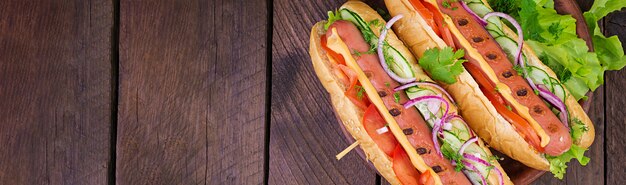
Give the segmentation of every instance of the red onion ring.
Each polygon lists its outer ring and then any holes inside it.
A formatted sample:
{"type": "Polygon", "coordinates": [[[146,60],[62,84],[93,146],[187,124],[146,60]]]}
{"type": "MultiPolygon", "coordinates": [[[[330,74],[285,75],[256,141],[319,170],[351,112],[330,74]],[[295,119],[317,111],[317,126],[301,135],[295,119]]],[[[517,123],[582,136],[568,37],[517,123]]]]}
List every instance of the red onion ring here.
{"type": "Polygon", "coordinates": [[[419,87],[420,85],[433,87],[439,90],[444,93],[449,100],[454,104],[455,104],[455,102],[454,100],[448,92],[440,86],[434,83],[430,82],[411,82],[413,83],[406,84],[398,87],[393,90],[396,91],[397,91],[406,89],[410,87],[417,86],[419,87]]]}
{"type": "Polygon", "coordinates": [[[433,138],[431,138],[434,144],[434,149],[435,147],[436,152],[439,156],[443,157],[439,144],[439,142],[437,136],[440,129],[441,131],[441,122],[436,122],[433,126],[433,130],[431,136],[433,138]]]}
{"type": "Polygon", "coordinates": [[[571,130],[568,123],[568,113],[566,109],[566,105],[564,103],[559,97],[552,93],[542,84],[541,84],[537,86],[537,90],[538,90],[540,96],[542,97],[551,104],[558,109],[559,109],[560,113],[559,116],[561,120],[565,127],[569,130],[571,130]]]}
{"type": "Polygon", "coordinates": [[[464,166],[470,170],[471,171],[475,172],[480,178],[481,176],[482,185],[487,185],[486,179],[485,178],[475,166],[470,163],[466,161],[462,161],[464,166]]]}
{"type": "Polygon", "coordinates": [[[468,154],[467,153],[463,154],[463,156],[464,158],[478,163],[485,166],[493,166],[490,163],[485,160],[482,159],[471,154],[468,154]]]}
{"type": "Polygon", "coordinates": [[[499,178],[500,183],[498,184],[500,185],[504,185],[504,180],[503,173],[498,168],[494,166],[494,168],[493,168],[496,172],[499,178]]]}
{"type": "Polygon", "coordinates": [[[401,14],[390,19],[381,33],[378,41],[377,52],[379,59],[380,63],[385,71],[387,72],[389,76],[398,82],[402,84],[408,83],[412,82],[416,80],[416,78],[403,78],[399,76],[389,69],[389,67],[386,62],[385,59],[383,51],[383,43],[388,31],[394,23],[403,17],[403,15],[401,14]]]}
{"type": "Polygon", "coordinates": [[[523,43],[523,34],[521,26],[513,17],[504,13],[498,12],[490,12],[485,15],[484,19],[486,20],[491,17],[494,16],[503,18],[507,20],[516,28],[518,35],[518,41],[517,39],[518,45],[518,49],[516,53],[516,56],[515,61],[517,64],[522,63],[521,58],[523,43]]]}
{"type": "Polygon", "coordinates": [[[462,144],[458,152],[460,155],[464,155],[464,151],[467,147],[473,143],[478,141],[478,137],[473,137],[469,139],[464,143],[462,144]]]}
{"type": "Polygon", "coordinates": [[[432,137],[432,141],[433,141],[436,152],[441,156],[443,156],[441,152],[438,140],[437,135],[441,135],[443,134],[442,125],[444,121],[444,119],[448,113],[449,109],[449,104],[443,97],[439,96],[422,96],[410,100],[408,101],[403,105],[405,109],[407,109],[419,103],[426,101],[433,100],[437,100],[444,103],[446,105],[446,109],[441,119],[433,124],[432,137]]]}
{"type": "Polygon", "coordinates": [[[474,137],[475,136],[474,132],[470,129],[466,122],[463,120],[461,116],[454,114],[450,114],[446,117],[444,122],[449,122],[453,119],[459,119],[463,124],[468,131],[470,135],[470,137],[474,137]]]}
{"type": "Polygon", "coordinates": [[[460,3],[463,8],[464,9],[474,17],[478,22],[480,24],[483,26],[486,26],[488,24],[485,17],[485,19],[484,19],[477,15],[474,11],[470,9],[464,1],[461,1],[460,3]]]}
{"type": "MultiPolygon", "coordinates": [[[[502,185],[504,184],[503,179],[503,175],[501,171],[496,167],[484,160],[473,155],[469,154],[463,154],[463,157],[466,159],[476,162],[485,166],[492,166],[493,168],[496,172],[498,174],[500,185],[502,185]]],[[[466,165],[466,161],[462,161],[464,162],[464,165],[466,165]]]]}
{"type": "Polygon", "coordinates": [[[408,101],[403,105],[405,109],[407,109],[417,104],[418,103],[430,100],[437,100],[444,103],[446,105],[446,109],[442,117],[441,122],[443,122],[443,118],[445,118],[448,113],[449,109],[449,104],[445,99],[440,96],[436,96],[430,95],[432,96],[423,96],[412,99],[408,101]]]}
{"type": "Polygon", "coordinates": [[[567,112],[565,103],[557,96],[547,89],[544,84],[537,85],[534,83],[527,73],[524,63],[525,62],[521,62],[520,65],[522,68],[525,76],[527,76],[526,79],[533,90],[538,91],[540,96],[547,101],[561,112],[559,115],[559,117],[561,121],[568,130],[571,130],[568,123],[568,116],[569,118],[568,112],[567,112]]]}

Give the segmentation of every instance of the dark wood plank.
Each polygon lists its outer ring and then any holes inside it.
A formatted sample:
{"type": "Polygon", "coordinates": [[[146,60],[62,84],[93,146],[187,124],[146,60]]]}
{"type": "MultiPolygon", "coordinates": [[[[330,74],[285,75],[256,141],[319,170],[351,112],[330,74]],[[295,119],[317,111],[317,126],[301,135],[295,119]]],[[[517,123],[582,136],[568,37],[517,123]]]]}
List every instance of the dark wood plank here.
{"type": "MultiPolygon", "coordinates": [[[[607,155],[606,162],[606,184],[623,184],[626,180],[626,166],[623,160],[626,158],[626,142],[624,142],[624,135],[623,131],[626,130],[626,114],[624,111],[624,105],[626,105],[626,99],[624,95],[624,88],[626,85],[626,70],[622,70],[617,72],[608,72],[605,79],[607,91],[606,97],[607,101],[606,107],[607,111],[606,132],[605,147],[607,155]]],[[[623,43],[626,41],[626,9],[623,9],[621,12],[613,13],[605,18],[605,34],[610,35],[617,35],[623,43]]]]}
{"type": "Polygon", "coordinates": [[[110,140],[112,117],[111,113],[113,96],[112,85],[112,52],[113,8],[112,1],[102,0],[82,1],[78,0],[56,1],[37,1],[5,0],[0,2],[0,74],[0,132],[0,184],[107,184],[110,165],[110,140]]]}
{"type": "Polygon", "coordinates": [[[250,1],[203,1],[191,0],[177,1],[155,0],[136,1],[124,0],[121,4],[120,63],[120,95],[117,155],[117,184],[261,184],[263,180],[264,139],[266,83],[266,61],[267,13],[266,2],[262,0],[250,1]]]}
{"type": "Polygon", "coordinates": [[[351,153],[338,162],[334,156],[352,143],[347,143],[332,109],[328,95],[320,83],[313,70],[308,52],[310,29],[316,22],[326,19],[326,11],[338,9],[344,1],[301,1],[275,0],[274,3],[272,51],[272,90],[269,179],[269,184],[375,184],[376,174],[356,152],[351,153]]]}

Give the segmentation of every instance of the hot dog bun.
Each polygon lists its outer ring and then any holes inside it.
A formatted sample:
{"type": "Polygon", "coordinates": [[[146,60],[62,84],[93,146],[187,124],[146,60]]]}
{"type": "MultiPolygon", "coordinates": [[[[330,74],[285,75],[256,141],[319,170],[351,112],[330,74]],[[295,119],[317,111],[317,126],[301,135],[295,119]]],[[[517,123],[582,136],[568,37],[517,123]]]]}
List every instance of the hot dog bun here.
{"type": "MultiPolygon", "coordinates": [[[[331,96],[331,102],[337,114],[347,131],[354,137],[356,141],[361,142],[360,146],[366,155],[379,172],[384,177],[392,184],[400,184],[399,180],[391,167],[392,161],[375,143],[370,136],[366,133],[361,120],[364,111],[351,102],[344,94],[347,87],[340,83],[338,78],[333,71],[335,71],[333,64],[321,46],[321,36],[332,30],[324,30],[323,26],[325,22],[319,22],[313,28],[311,32],[310,45],[310,53],[316,73],[323,85],[331,96]]],[[[437,184],[441,183],[439,178],[430,167],[425,166],[421,158],[410,145],[406,137],[398,126],[394,121],[389,121],[389,127],[394,135],[403,146],[412,159],[413,164],[419,171],[433,174],[437,184]],[[418,162],[413,161],[414,158],[418,158],[418,162]]],[[[410,52],[391,30],[389,30],[386,40],[389,44],[399,51],[407,60],[411,66],[418,80],[427,81],[432,81],[424,71],[417,64],[417,62],[410,52]]],[[[373,20],[378,20],[384,23],[384,20],[372,9],[364,3],[357,1],[349,1],[340,8],[350,10],[360,16],[364,21],[369,22],[373,20]]],[[[495,171],[490,171],[491,175],[487,179],[490,184],[499,184],[499,179],[495,171]]],[[[478,144],[489,156],[493,155],[479,138],[478,144]]],[[[505,184],[512,184],[508,176],[504,173],[501,175],[505,184]]],[[[491,162],[500,172],[505,172],[498,162],[491,162]]],[[[377,35],[381,34],[379,29],[371,29],[377,35]]],[[[457,112],[456,106],[451,106],[451,112],[457,112]]],[[[363,87],[367,90],[369,85],[366,83],[362,83],[363,87]]],[[[437,89],[433,89],[433,91],[444,94],[437,89]]],[[[390,114],[386,111],[381,111],[381,114],[390,114]]],[[[360,69],[356,69],[358,73],[363,73],[360,69]]],[[[348,56],[349,60],[355,60],[352,57],[348,56]]],[[[376,96],[372,102],[376,104],[376,96]]]]}
{"type": "MultiPolygon", "coordinates": [[[[424,71],[417,63],[417,59],[413,55],[409,49],[405,45],[394,33],[391,29],[388,33],[386,40],[389,44],[399,51],[407,60],[411,66],[415,74],[417,81],[425,81],[434,82],[424,71]]],[[[367,22],[374,20],[384,21],[376,12],[364,3],[357,1],[348,1],[341,7],[352,10],[358,14],[367,22]]],[[[416,37],[417,41],[416,45],[425,44],[427,48],[430,44],[434,47],[434,43],[428,41],[432,40],[426,37],[425,37],[416,37]]],[[[487,179],[490,184],[498,184],[498,179],[495,171],[491,171],[492,175],[487,179]]],[[[488,147],[486,147],[480,137],[478,142],[480,147],[490,156],[492,155],[488,147]]],[[[504,184],[512,184],[507,174],[503,173],[504,184]]],[[[502,172],[504,172],[503,168],[500,165],[497,161],[491,163],[502,172]]],[[[451,112],[457,112],[457,106],[451,106],[450,109],[451,112]]],[[[379,29],[372,29],[377,36],[381,34],[379,29]]],[[[438,93],[441,95],[445,94],[437,89],[430,89],[438,93]]],[[[408,19],[410,17],[405,17],[399,20],[408,19]]],[[[398,23],[394,24],[398,26],[398,23]]]]}
{"type": "MultiPolygon", "coordinates": [[[[485,141],[492,147],[514,159],[519,161],[532,168],[543,170],[549,170],[549,163],[542,155],[529,144],[522,137],[497,111],[480,89],[477,83],[466,70],[459,75],[456,83],[442,86],[457,100],[462,115],[473,130],[485,141]]],[[[443,40],[436,35],[432,29],[425,22],[421,15],[416,11],[408,0],[384,0],[391,15],[408,15],[407,19],[403,19],[397,22],[394,27],[400,37],[416,56],[422,56],[425,51],[434,47],[442,48],[447,46],[443,40]],[[415,39],[415,37],[423,37],[429,39],[415,39]]],[[[444,20],[449,27],[452,34],[460,35],[460,32],[456,28],[450,18],[444,14],[444,20]]],[[[478,58],[483,58],[476,50],[467,50],[466,55],[472,56],[478,58]]],[[[461,45],[469,46],[469,41],[460,38],[461,45]]]]}
{"type": "MultiPolygon", "coordinates": [[[[493,147],[512,158],[521,162],[530,167],[542,170],[549,170],[549,163],[543,156],[527,143],[503,117],[497,113],[494,107],[480,90],[478,85],[466,70],[458,77],[459,82],[444,87],[451,93],[454,98],[462,101],[458,102],[464,116],[472,128],[482,138],[493,147]]],[[[409,15],[407,19],[400,20],[394,27],[400,37],[410,48],[415,55],[421,56],[425,50],[435,47],[441,48],[446,46],[442,39],[437,36],[411,4],[408,0],[384,0],[390,12],[394,16],[400,14],[409,15]]],[[[579,146],[586,148],[593,142],[594,136],[593,124],[582,108],[565,88],[565,93],[568,95],[565,103],[572,118],[576,118],[582,122],[588,129],[579,140],[573,142],[579,146]]],[[[558,79],[553,71],[542,63],[528,45],[524,45],[523,51],[528,59],[529,64],[544,70],[551,77],[558,79]]],[[[466,52],[468,56],[475,58],[483,58],[475,49],[471,49],[469,42],[464,37],[460,36],[460,44],[469,48],[466,52]]],[[[449,16],[442,14],[446,23],[453,34],[459,36],[461,34],[449,16]]],[[[510,29],[504,26],[505,33],[513,38],[517,38],[516,34],[510,29]]],[[[433,4],[437,4],[434,0],[429,2],[433,4]]],[[[494,71],[487,70],[489,73],[494,71]]]]}
{"type": "Polygon", "coordinates": [[[322,49],[321,44],[321,37],[325,32],[324,27],[325,22],[319,22],[313,26],[311,33],[309,53],[310,54],[314,69],[320,81],[329,94],[331,102],[336,114],[341,120],[345,128],[359,144],[367,158],[374,166],[378,170],[379,174],[392,184],[401,184],[396,176],[392,168],[392,161],[374,142],[365,130],[361,118],[363,117],[364,111],[351,102],[345,94],[346,87],[340,83],[338,78],[333,72],[334,70],[328,57],[322,49]]]}

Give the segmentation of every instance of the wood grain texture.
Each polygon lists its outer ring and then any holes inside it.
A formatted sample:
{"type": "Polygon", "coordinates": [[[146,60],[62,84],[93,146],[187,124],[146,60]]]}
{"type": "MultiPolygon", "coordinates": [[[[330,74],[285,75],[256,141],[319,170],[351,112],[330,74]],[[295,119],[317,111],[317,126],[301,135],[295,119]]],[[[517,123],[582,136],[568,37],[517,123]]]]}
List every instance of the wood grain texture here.
{"type": "Polygon", "coordinates": [[[113,10],[112,1],[100,0],[37,1],[6,0],[0,2],[0,103],[0,169],[0,184],[107,184],[110,156],[110,137],[112,118],[111,112],[113,95],[112,90],[112,80],[111,39],[113,28],[113,10]]]}
{"type": "MultiPolygon", "coordinates": [[[[624,130],[626,130],[626,113],[623,108],[626,104],[626,99],[624,96],[624,88],[626,85],[626,70],[622,70],[618,72],[613,71],[609,72],[605,75],[606,90],[606,117],[607,115],[606,126],[605,151],[607,156],[606,161],[606,178],[605,180],[606,184],[623,184],[626,180],[626,163],[624,163],[624,159],[626,156],[626,143],[624,140],[624,130]]],[[[604,31],[606,35],[617,35],[622,42],[626,41],[626,9],[621,10],[623,11],[610,14],[604,20],[605,27],[604,31]]]]}
{"type": "Polygon", "coordinates": [[[120,53],[120,95],[118,133],[116,182],[121,185],[130,184],[261,184],[263,180],[263,158],[265,121],[266,69],[267,10],[265,2],[260,0],[250,1],[207,1],[185,0],[181,1],[149,0],[138,1],[122,0],[121,4],[120,53]]]}
{"type": "Polygon", "coordinates": [[[335,155],[351,144],[346,142],[332,109],[329,97],[316,76],[312,66],[308,52],[310,29],[318,21],[325,20],[327,11],[337,9],[344,1],[300,1],[274,0],[273,36],[272,41],[272,91],[270,146],[269,184],[375,184],[376,174],[356,152],[351,153],[339,161],[335,160],[335,155]]]}

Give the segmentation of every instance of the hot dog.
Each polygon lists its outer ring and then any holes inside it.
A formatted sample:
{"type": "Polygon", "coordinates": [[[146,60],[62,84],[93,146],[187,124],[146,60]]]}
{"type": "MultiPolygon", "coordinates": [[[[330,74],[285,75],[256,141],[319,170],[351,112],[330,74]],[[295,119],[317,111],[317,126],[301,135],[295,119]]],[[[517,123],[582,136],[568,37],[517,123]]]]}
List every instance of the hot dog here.
{"type": "MultiPolygon", "coordinates": [[[[400,20],[393,28],[416,56],[422,57],[427,50],[450,47],[466,51],[465,57],[468,61],[463,64],[465,70],[456,77],[459,82],[443,85],[454,98],[462,100],[458,102],[463,114],[471,128],[492,147],[530,167],[542,170],[550,170],[550,164],[545,156],[558,156],[572,149],[587,148],[593,140],[594,135],[593,124],[582,108],[560,83],[554,73],[540,61],[528,46],[523,45],[518,53],[514,46],[523,41],[515,40],[519,37],[496,17],[490,18],[485,22],[461,1],[439,0],[384,0],[392,16],[408,15],[407,19],[400,20]],[[581,125],[587,130],[581,137],[572,138],[569,130],[581,125]],[[438,24],[429,24],[428,17],[439,17],[438,24]],[[419,7],[431,7],[425,9],[419,7]]],[[[475,4],[474,8],[484,13],[491,9],[484,0],[465,0],[475,4]]],[[[491,15],[506,16],[492,13],[491,15]]]]}
{"type": "Polygon", "coordinates": [[[335,13],[331,15],[330,22],[320,22],[314,26],[311,33],[310,52],[314,68],[322,84],[331,96],[331,100],[337,114],[348,131],[355,139],[379,172],[384,177],[392,184],[460,184],[482,183],[497,184],[512,184],[495,158],[484,144],[464,122],[452,100],[444,90],[433,82],[417,64],[415,59],[391,30],[385,29],[385,21],[372,9],[362,2],[348,1],[335,13]],[[382,45],[376,44],[382,32],[388,32],[382,45]],[[462,156],[467,155],[473,160],[458,160],[452,156],[462,156]],[[432,101],[419,101],[431,97],[432,101]],[[380,46],[380,52],[372,52],[380,46]],[[456,160],[454,166],[450,160],[456,160]],[[400,79],[413,79],[406,81],[400,79]]]}

